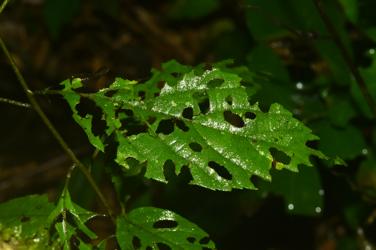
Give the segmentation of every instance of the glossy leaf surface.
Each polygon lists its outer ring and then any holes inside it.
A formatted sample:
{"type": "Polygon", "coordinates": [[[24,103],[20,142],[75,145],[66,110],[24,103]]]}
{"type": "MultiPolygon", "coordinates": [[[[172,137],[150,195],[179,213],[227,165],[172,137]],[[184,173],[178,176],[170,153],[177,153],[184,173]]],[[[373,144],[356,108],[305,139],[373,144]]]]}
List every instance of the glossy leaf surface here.
{"type": "MultiPolygon", "coordinates": [[[[129,159],[147,163],[145,176],[163,182],[167,182],[164,172],[166,163],[172,160],[177,176],[186,165],[192,176],[191,183],[215,190],[230,190],[234,188],[254,189],[250,178],[254,175],[270,180],[269,171],[274,161],[278,169],[285,168],[296,172],[300,164],[310,166],[309,156],[314,155],[325,158],[320,152],[306,146],[306,142],[318,139],[310,130],[293,117],[291,113],[278,104],[272,104],[267,112],[260,111],[257,103],[251,104],[249,100],[255,89],[255,84],[249,83],[244,87],[244,79],[237,72],[245,75],[244,70],[232,70],[224,63],[215,64],[210,70],[205,70],[201,67],[192,68],[173,62],[165,63],[163,72],[156,72],[150,81],[139,85],[127,80],[118,79],[108,88],[86,96],[94,101],[103,111],[103,118],[107,123],[106,135],[114,134],[119,142],[116,161],[129,170],[129,159]],[[165,80],[159,93],[152,87],[153,95],[147,95],[147,87],[165,80]],[[289,159],[284,162],[277,161],[272,154],[273,149],[281,152],[289,159]],[[126,127],[132,122],[143,130],[131,131],[131,127],[126,127]]],[[[75,97],[68,100],[75,116],[79,115],[75,107],[80,98],[66,80],[63,92],[66,99],[68,94],[75,97]]],[[[91,131],[91,124],[82,123],[81,118],[87,120],[88,116],[75,118],[88,134],[93,145],[101,149],[91,131]]]]}
{"type": "Polygon", "coordinates": [[[204,231],[191,222],[173,212],[167,210],[151,207],[143,207],[132,210],[127,216],[120,216],[117,220],[117,225],[116,236],[121,249],[125,250],[130,249],[151,249],[156,250],[161,248],[162,246],[172,250],[181,249],[195,249],[199,250],[204,249],[215,249],[215,245],[204,231]]]}

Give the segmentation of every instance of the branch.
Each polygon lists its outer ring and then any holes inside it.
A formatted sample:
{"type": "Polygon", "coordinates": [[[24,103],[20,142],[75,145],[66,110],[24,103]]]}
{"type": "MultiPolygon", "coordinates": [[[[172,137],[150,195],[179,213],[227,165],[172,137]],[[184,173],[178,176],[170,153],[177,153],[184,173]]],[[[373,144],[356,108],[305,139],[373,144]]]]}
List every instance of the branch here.
{"type": "Polygon", "coordinates": [[[351,57],[340,38],[340,37],[330,19],[324,10],[322,4],[321,0],[312,0],[318,12],[328,31],[331,37],[338,48],[345,62],[349,68],[356,81],[356,82],[360,89],[362,94],[373,114],[374,118],[376,118],[376,103],[370,94],[368,90],[367,86],[358,69],[353,62],[351,57]]]}
{"type": "Polygon", "coordinates": [[[25,108],[31,108],[31,105],[29,103],[25,103],[18,101],[6,98],[0,97],[0,102],[6,103],[9,104],[16,106],[22,107],[25,108]]]}
{"type": "Polygon", "coordinates": [[[0,7],[0,14],[1,14],[5,7],[8,3],[9,0],[4,0],[1,6],[0,7]]]}
{"type": "Polygon", "coordinates": [[[50,121],[36,100],[33,92],[29,88],[26,82],[14,61],[1,37],[0,38],[0,46],[7,58],[12,67],[12,68],[15,73],[17,78],[28,98],[30,103],[33,108],[37,113],[53,135],[63,149],[72,160],[79,168],[82,172],[102,202],[111,218],[114,220],[113,213],[107,201],[94,180],[86,166],[79,160],[50,121]]]}

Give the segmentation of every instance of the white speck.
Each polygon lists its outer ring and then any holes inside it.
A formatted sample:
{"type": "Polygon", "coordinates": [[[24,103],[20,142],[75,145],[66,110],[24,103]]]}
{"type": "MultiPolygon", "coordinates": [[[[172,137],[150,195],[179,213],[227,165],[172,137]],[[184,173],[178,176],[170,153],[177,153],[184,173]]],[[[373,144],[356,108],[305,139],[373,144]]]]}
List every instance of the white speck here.
{"type": "Polygon", "coordinates": [[[357,231],[358,236],[359,235],[363,235],[364,233],[362,228],[358,228],[357,231]]]}
{"type": "Polygon", "coordinates": [[[376,54],[375,53],[375,49],[371,48],[373,49],[369,49],[369,51],[368,51],[370,55],[376,54]]]}
{"type": "Polygon", "coordinates": [[[320,189],[318,192],[319,195],[322,196],[326,193],[325,192],[323,189],[320,189]]]}
{"type": "Polygon", "coordinates": [[[288,208],[289,210],[293,210],[294,208],[294,206],[291,202],[289,205],[288,203],[288,208]]]}
{"type": "Polygon", "coordinates": [[[363,155],[367,155],[368,154],[368,150],[365,148],[363,149],[361,150],[363,151],[361,151],[363,155]]]}
{"type": "Polygon", "coordinates": [[[304,88],[302,87],[304,87],[302,82],[297,82],[296,84],[296,88],[300,90],[304,88]]]}
{"type": "Polygon", "coordinates": [[[321,213],[322,210],[321,207],[316,207],[315,210],[316,213],[321,213]]]}

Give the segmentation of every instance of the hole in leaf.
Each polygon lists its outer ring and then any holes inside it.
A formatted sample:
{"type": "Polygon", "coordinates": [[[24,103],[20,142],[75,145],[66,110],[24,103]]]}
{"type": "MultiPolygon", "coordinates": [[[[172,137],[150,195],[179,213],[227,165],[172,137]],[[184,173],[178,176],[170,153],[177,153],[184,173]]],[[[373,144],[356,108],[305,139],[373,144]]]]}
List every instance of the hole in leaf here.
{"type": "Polygon", "coordinates": [[[209,110],[210,108],[210,104],[209,99],[206,92],[202,93],[203,92],[195,92],[193,95],[193,97],[198,104],[200,111],[202,114],[206,114],[209,110]]]}
{"type": "Polygon", "coordinates": [[[132,168],[136,167],[140,165],[140,162],[136,159],[132,157],[127,157],[125,160],[129,167],[130,166],[132,168]]]}
{"type": "Polygon", "coordinates": [[[270,152],[272,156],[274,161],[280,162],[286,165],[288,165],[290,163],[291,159],[292,158],[285,153],[275,148],[270,148],[269,151],[270,152]]]}
{"type": "Polygon", "coordinates": [[[310,140],[312,141],[308,141],[304,144],[308,147],[313,148],[317,148],[318,144],[318,140],[310,140]]]}
{"type": "Polygon", "coordinates": [[[222,79],[213,79],[209,81],[207,85],[210,88],[215,88],[219,87],[223,84],[224,80],[222,79]]]}
{"type": "Polygon", "coordinates": [[[204,238],[200,239],[199,243],[203,245],[205,245],[209,243],[210,242],[210,238],[206,236],[207,237],[202,237],[204,238]]]}
{"type": "Polygon", "coordinates": [[[263,180],[261,177],[254,175],[253,174],[250,178],[250,182],[256,186],[263,180]]]}
{"type": "Polygon", "coordinates": [[[26,222],[30,221],[30,217],[26,216],[22,216],[20,219],[21,222],[26,222]]]}
{"type": "Polygon", "coordinates": [[[187,119],[190,119],[191,120],[193,116],[193,109],[192,107],[188,107],[184,109],[182,113],[182,116],[187,119]]]}
{"type": "Polygon", "coordinates": [[[146,95],[145,91],[139,91],[138,94],[138,98],[139,96],[141,100],[144,100],[146,95]]]}
{"type": "Polygon", "coordinates": [[[208,98],[204,98],[201,102],[198,103],[200,111],[203,114],[207,114],[210,108],[210,103],[208,98]]]}
{"type": "Polygon", "coordinates": [[[136,236],[133,236],[132,240],[132,244],[134,248],[135,249],[139,249],[141,247],[141,243],[140,239],[136,236]]]}
{"type": "Polygon", "coordinates": [[[118,91],[116,90],[108,90],[110,91],[106,91],[104,95],[107,97],[111,97],[118,91]]]}
{"type": "Polygon", "coordinates": [[[102,114],[102,113],[101,109],[97,106],[96,105],[94,101],[87,98],[81,98],[79,103],[76,106],[77,111],[79,116],[83,117],[83,119],[87,115],[91,115],[92,117],[92,131],[94,135],[99,135],[103,134],[104,130],[106,127],[106,122],[101,118],[102,114]]]}
{"type": "Polygon", "coordinates": [[[148,131],[148,127],[146,124],[139,122],[141,121],[136,120],[132,117],[128,117],[126,118],[121,120],[121,130],[126,130],[126,136],[136,135],[142,133],[144,133],[148,131]]]}
{"type": "Polygon", "coordinates": [[[244,127],[245,124],[242,118],[238,115],[230,111],[224,111],[224,117],[225,121],[226,121],[232,125],[232,126],[240,128],[244,127]]]}
{"type": "Polygon", "coordinates": [[[156,121],[156,117],[149,117],[147,120],[147,121],[150,125],[154,123],[156,121]]]}
{"type": "Polygon", "coordinates": [[[184,165],[181,169],[179,174],[178,175],[178,179],[179,179],[181,183],[188,183],[193,180],[193,179],[192,175],[188,166],[184,165]]]}
{"type": "Polygon", "coordinates": [[[202,66],[204,66],[204,70],[212,70],[213,69],[213,65],[209,64],[210,63],[206,63],[202,66]]]}
{"type": "Polygon", "coordinates": [[[170,249],[172,248],[167,245],[163,243],[157,243],[158,249],[161,250],[172,250],[170,249]]]}
{"type": "Polygon", "coordinates": [[[218,175],[227,180],[231,180],[232,179],[232,175],[230,173],[224,166],[220,165],[217,163],[213,161],[209,161],[208,164],[209,167],[215,171],[218,175]]]}
{"type": "Polygon", "coordinates": [[[161,94],[157,92],[158,93],[154,93],[154,97],[157,97],[161,94]]]}
{"type": "Polygon", "coordinates": [[[175,170],[175,165],[172,160],[166,160],[164,163],[163,168],[163,172],[166,180],[169,181],[174,178],[176,177],[175,170]]]}
{"type": "Polygon", "coordinates": [[[172,72],[171,75],[176,78],[180,77],[181,75],[181,73],[179,72],[172,72]]]}
{"type": "Polygon", "coordinates": [[[120,110],[127,116],[130,117],[134,116],[134,114],[132,110],[128,109],[122,109],[124,110],[120,110]]]}
{"type": "Polygon", "coordinates": [[[74,236],[70,238],[69,241],[70,247],[68,248],[79,249],[80,242],[77,238],[77,237],[74,236]]]}
{"type": "Polygon", "coordinates": [[[180,120],[176,120],[175,123],[178,128],[185,132],[187,132],[189,129],[184,122],[180,120]]]}
{"type": "Polygon", "coordinates": [[[193,237],[187,237],[187,241],[191,243],[193,243],[197,240],[193,237]]]}
{"type": "Polygon", "coordinates": [[[233,101],[232,96],[231,97],[230,95],[226,97],[225,100],[229,105],[232,105],[233,101]]]}
{"type": "Polygon", "coordinates": [[[243,79],[240,81],[240,85],[246,87],[251,87],[255,85],[251,82],[243,79]]]}
{"type": "Polygon", "coordinates": [[[195,152],[200,152],[202,151],[202,147],[199,143],[193,142],[189,144],[189,147],[195,152]]]}
{"type": "Polygon", "coordinates": [[[256,114],[252,112],[246,112],[245,115],[246,118],[251,119],[252,119],[252,120],[256,118],[256,114]]]}
{"type": "Polygon", "coordinates": [[[158,133],[162,133],[166,135],[171,134],[174,130],[174,124],[172,120],[170,119],[166,120],[161,120],[158,125],[156,132],[158,135],[158,133]]]}
{"type": "Polygon", "coordinates": [[[157,229],[168,228],[175,228],[179,225],[178,224],[176,221],[172,220],[160,220],[158,221],[153,224],[153,228],[159,228],[157,229]]]}
{"type": "Polygon", "coordinates": [[[153,248],[149,246],[148,247],[147,245],[146,250],[153,250],[153,248]]]}

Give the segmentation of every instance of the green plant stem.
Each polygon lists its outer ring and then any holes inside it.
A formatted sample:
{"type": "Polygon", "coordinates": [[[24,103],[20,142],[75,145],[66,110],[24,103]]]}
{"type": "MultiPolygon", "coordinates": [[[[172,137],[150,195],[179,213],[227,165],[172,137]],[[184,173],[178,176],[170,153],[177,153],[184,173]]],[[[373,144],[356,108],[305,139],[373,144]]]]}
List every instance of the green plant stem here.
{"type": "Polygon", "coordinates": [[[63,149],[69,156],[72,160],[79,168],[82,172],[102,202],[111,218],[114,220],[114,216],[109,204],[100,190],[92,176],[87,168],[76,156],[56,129],[50,121],[36,100],[33,93],[29,88],[25,80],[19,70],[1,37],[0,38],[0,45],[2,49],[13,69],[15,73],[17,78],[28,98],[30,103],[33,108],[37,113],[53,135],[63,149]]]}
{"type": "Polygon", "coordinates": [[[346,49],[340,37],[331,21],[329,17],[325,12],[323,8],[321,0],[312,0],[319,14],[329,33],[334,42],[338,48],[345,62],[355,78],[356,82],[360,89],[362,94],[373,114],[374,118],[376,118],[376,102],[372,97],[369,92],[366,84],[358,69],[355,65],[349,53],[346,49]]]}
{"type": "Polygon", "coordinates": [[[21,107],[26,108],[31,108],[31,105],[29,103],[25,103],[18,101],[6,98],[0,97],[0,102],[6,103],[12,105],[21,107]]]}
{"type": "Polygon", "coordinates": [[[0,7],[0,14],[1,14],[7,4],[8,4],[9,0],[4,0],[1,6],[0,7]]]}

